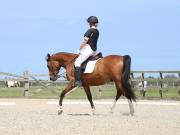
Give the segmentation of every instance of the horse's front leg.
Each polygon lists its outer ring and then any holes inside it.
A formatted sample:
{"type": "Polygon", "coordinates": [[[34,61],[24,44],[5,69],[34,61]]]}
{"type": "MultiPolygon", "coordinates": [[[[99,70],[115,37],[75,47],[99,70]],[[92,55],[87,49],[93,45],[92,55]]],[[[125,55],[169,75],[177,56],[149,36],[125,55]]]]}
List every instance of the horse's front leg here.
{"type": "Polygon", "coordinates": [[[62,103],[65,95],[71,91],[73,87],[73,82],[72,80],[69,84],[68,82],[67,88],[66,86],[65,90],[62,91],[60,95],[59,104],[58,116],[59,115],[61,115],[63,111],[62,107],[62,103]]]}
{"type": "Polygon", "coordinates": [[[95,108],[94,104],[92,100],[92,95],[91,94],[90,87],[88,86],[83,86],[86,93],[88,99],[90,103],[92,111],[92,115],[96,114],[95,113],[95,108]]]}

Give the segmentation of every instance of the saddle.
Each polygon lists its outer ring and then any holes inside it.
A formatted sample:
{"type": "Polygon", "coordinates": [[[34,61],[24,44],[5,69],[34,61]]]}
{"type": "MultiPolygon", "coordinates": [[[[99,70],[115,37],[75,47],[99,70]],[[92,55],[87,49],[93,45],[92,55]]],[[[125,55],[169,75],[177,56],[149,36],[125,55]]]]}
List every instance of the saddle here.
{"type": "Polygon", "coordinates": [[[89,61],[94,61],[100,58],[103,58],[102,53],[100,52],[95,55],[91,56],[85,61],[81,64],[81,68],[83,72],[85,71],[87,64],[89,61]]]}

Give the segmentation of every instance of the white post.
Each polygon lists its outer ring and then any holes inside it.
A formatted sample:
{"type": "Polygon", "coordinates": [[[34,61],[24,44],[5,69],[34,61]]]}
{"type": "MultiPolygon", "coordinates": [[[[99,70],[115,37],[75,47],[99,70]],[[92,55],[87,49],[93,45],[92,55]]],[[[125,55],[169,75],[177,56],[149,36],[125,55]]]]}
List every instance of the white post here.
{"type": "Polygon", "coordinates": [[[29,96],[29,72],[28,71],[24,71],[23,76],[24,74],[24,96],[27,96],[25,97],[29,96]]]}

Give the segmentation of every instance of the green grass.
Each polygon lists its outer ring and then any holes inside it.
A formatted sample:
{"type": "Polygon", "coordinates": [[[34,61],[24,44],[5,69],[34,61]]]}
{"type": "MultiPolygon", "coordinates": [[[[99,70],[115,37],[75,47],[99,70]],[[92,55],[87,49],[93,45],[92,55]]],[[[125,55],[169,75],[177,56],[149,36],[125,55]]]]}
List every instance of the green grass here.
{"type": "MultiPolygon", "coordinates": [[[[59,98],[59,96],[61,92],[65,87],[64,85],[62,86],[53,86],[46,88],[45,88],[38,86],[31,86],[29,92],[29,97],[27,98],[59,98]]],[[[101,85],[102,92],[101,96],[99,96],[98,87],[91,87],[91,91],[92,93],[93,99],[102,99],[107,98],[112,99],[114,98],[116,94],[116,90],[114,86],[115,85],[103,85],[102,87],[101,85]]],[[[24,88],[10,88],[0,87],[0,98],[19,98],[17,97],[23,98],[24,96],[24,88]]],[[[162,91],[163,99],[180,99],[180,95],[179,97],[178,92],[179,89],[176,87],[170,87],[166,88],[162,91]]],[[[86,95],[83,89],[80,88],[75,91],[71,93],[66,96],[67,99],[86,99],[86,95]]],[[[146,96],[145,98],[149,99],[153,98],[152,99],[156,98],[157,99],[159,98],[160,100],[159,88],[148,87],[146,92],[146,96]]],[[[135,92],[138,98],[142,98],[142,95],[141,95],[139,90],[136,89],[135,92]]]]}
{"type": "Polygon", "coordinates": [[[1,86],[0,91],[0,95],[1,99],[3,97],[10,97],[8,98],[13,97],[22,97],[24,94],[24,89],[22,88],[3,88],[5,87],[2,88],[1,86]]]}
{"type": "MultiPolygon", "coordinates": [[[[61,92],[65,87],[66,86],[61,86],[63,87],[49,87],[47,90],[46,88],[32,87],[30,89],[30,96],[36,98],[59,98],[59,96],[61,92]]],[[[86,94],[84,90],[85,89],[79,88],[77,89],[73,92],[72,92],[65,97],[68,99],[86,99],[86,94]]],[[[110,88],[112,89],[107,90],[108,87],[103,87],[102,90],[103,88],[102,97],[105,98],[113,98],[115,95],[116,94],[115,89],[110,88]]],[[[97,95],[99,94],[98,89],[98,87],[91,87],[91,91],[93,98],[101,98],[97,95]]]]}

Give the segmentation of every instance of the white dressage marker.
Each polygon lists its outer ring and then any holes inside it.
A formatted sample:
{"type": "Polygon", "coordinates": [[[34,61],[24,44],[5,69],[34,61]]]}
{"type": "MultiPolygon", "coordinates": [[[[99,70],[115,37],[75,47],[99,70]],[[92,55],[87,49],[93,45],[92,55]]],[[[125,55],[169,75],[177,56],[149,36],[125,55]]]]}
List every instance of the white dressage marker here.
{"type": "Polygon", "coordinates": [[[14,102],[0,102],[0,106],[13,106],[17,104],[14,102]]]}

